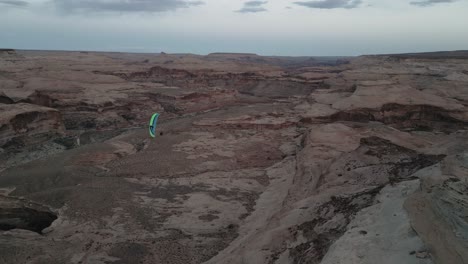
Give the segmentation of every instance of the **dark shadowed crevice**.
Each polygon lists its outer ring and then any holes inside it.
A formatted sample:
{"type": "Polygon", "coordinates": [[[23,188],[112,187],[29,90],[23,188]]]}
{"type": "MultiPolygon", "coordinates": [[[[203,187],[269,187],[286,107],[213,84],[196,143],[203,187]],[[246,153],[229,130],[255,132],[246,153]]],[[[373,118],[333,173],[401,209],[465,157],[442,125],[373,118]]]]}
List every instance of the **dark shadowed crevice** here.
{"type": "Polygon", "coordinates": [[[2,92],[0,92],[0,104],[13,104],[14,102],[11,98],[7,96],[2,92]]]}
{"type": "Polygon", "coordinates": [[[20,229],[29,230],[41,234],[43,230],[51,225],[53,221],[57,220],[57,216],[52,212],[40,211],[34,209],[21,207],[22,208],[0,208],[0,229],[5,231],[13,229],[20,229]]]}

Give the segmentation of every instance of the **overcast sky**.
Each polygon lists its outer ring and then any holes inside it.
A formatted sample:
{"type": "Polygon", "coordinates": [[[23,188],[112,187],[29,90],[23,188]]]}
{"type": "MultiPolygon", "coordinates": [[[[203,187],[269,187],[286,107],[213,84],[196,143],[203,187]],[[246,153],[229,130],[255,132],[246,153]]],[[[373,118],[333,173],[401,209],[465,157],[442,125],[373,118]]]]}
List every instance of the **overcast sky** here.
{"type": "Polygon", "coordinates": [[[187,53],[207,54],[213,52],[246,52],[268,55],[350,55],[468,49],[468,0],[278,0],[252,1],[230,0],[0,0],[0,48],[63,50],[82,50],[187,53]]]}

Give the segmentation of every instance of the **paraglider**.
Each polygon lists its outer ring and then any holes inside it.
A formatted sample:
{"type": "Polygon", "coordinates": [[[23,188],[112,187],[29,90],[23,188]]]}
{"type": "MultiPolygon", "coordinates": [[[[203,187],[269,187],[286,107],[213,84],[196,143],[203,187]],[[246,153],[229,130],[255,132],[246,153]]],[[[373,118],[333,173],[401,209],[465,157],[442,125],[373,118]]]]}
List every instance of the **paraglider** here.
{"type": "Polygon", "coordinates": [[[149,130],[150,136],[154,138],[156,133],[156,128],[158,119],[160,114],[158,113],[156,113],[152,115],[149,125],[149,130]]]}

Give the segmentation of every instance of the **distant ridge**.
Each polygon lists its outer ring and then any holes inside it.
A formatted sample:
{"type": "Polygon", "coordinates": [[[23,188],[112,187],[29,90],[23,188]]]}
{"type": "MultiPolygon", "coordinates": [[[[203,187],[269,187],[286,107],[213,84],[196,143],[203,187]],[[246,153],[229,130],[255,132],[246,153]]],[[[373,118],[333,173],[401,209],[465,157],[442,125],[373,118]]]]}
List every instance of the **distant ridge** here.
{"type": "Polygon", "coordinates": [[[468,50],[458,50],[454,51],[439,51],[433,52],[411,53],[393,54],[371,55],[372,56],[388,56],[392,57],[405,59],[408,58],[431,59],[468,59],[468,50]]]}
{"type": "Polygon", "coordinates": [[[252,53],[242,53],[226,52],[214,52],[216,53],[211,53],[206,56],[233,56],[231,55],[240,56],[259,56],[258,54],[252,53]]]}
{"type": "Polygon", "coordinates": [[[0,48],[0,55],[7,56],[15,55],[17,54],[15,49],[4,48],[0,48]]]}

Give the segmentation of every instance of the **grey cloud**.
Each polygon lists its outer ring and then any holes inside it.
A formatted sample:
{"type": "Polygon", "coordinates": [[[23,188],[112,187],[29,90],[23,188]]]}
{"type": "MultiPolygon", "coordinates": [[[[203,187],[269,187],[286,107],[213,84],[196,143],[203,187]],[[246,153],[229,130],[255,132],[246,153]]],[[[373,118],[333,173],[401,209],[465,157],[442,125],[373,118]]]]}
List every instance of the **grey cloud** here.
{"type": "Polygon", "coordinates": [[[311,1],[299,2],[295,2],[295,4],[302,6],[304,6],[310,8],[327,9],[344,8],[348,9],[357,8],[362,2],[362,0],[324,0],[320,1],[311,1]]]}
{"type": "Polygon", "coordinates": [[[85,11],[96,12],[161,12],[173,10],[181,8],[186,8],[192,6],[203,5],[202,1],[171,0],[170,0],[51,0],[57,7],[63,11],[72,13],[75,12],[85,11]]]}
{"type": "Polygon", "coordinates": [[[245,2],[244,5],[246,7],[257,7],[263,5],[267,3],[267,1],[247,1],[249,2],[245,2]]]}
{"type": "Polygon", "coordinates": [[[240,9],[235,12],[244,13],[255,13],[267,11],[268,10],[264,8],[261,6],[269,2],[267,1],[247,1],[246,3],[245,1],[243,8],[240,9]]]}
{"type": "Polygon", "coordinates": [[[245,13],[254,13],[267,11],[268,10],[262,7],[244,7],[241,9],[236,11],[236,12],[245,13]]]}
{"type": "Polygon", "coordinates": [[[410,4],[418,6],[422,6],[423,7],[427,6],[431,6],[435,4],[444,3],[451,3],[456,1],[458,0],[427,0],[423,1],[418,1],[410,2],[410,4]]]}
{"type": "Polygon", "coordinates": [[[29,3],[25,1],[17,0],[0,0],[0,5],[7,5],[19,7],[23,7],[29,5],[29,3]]]}

